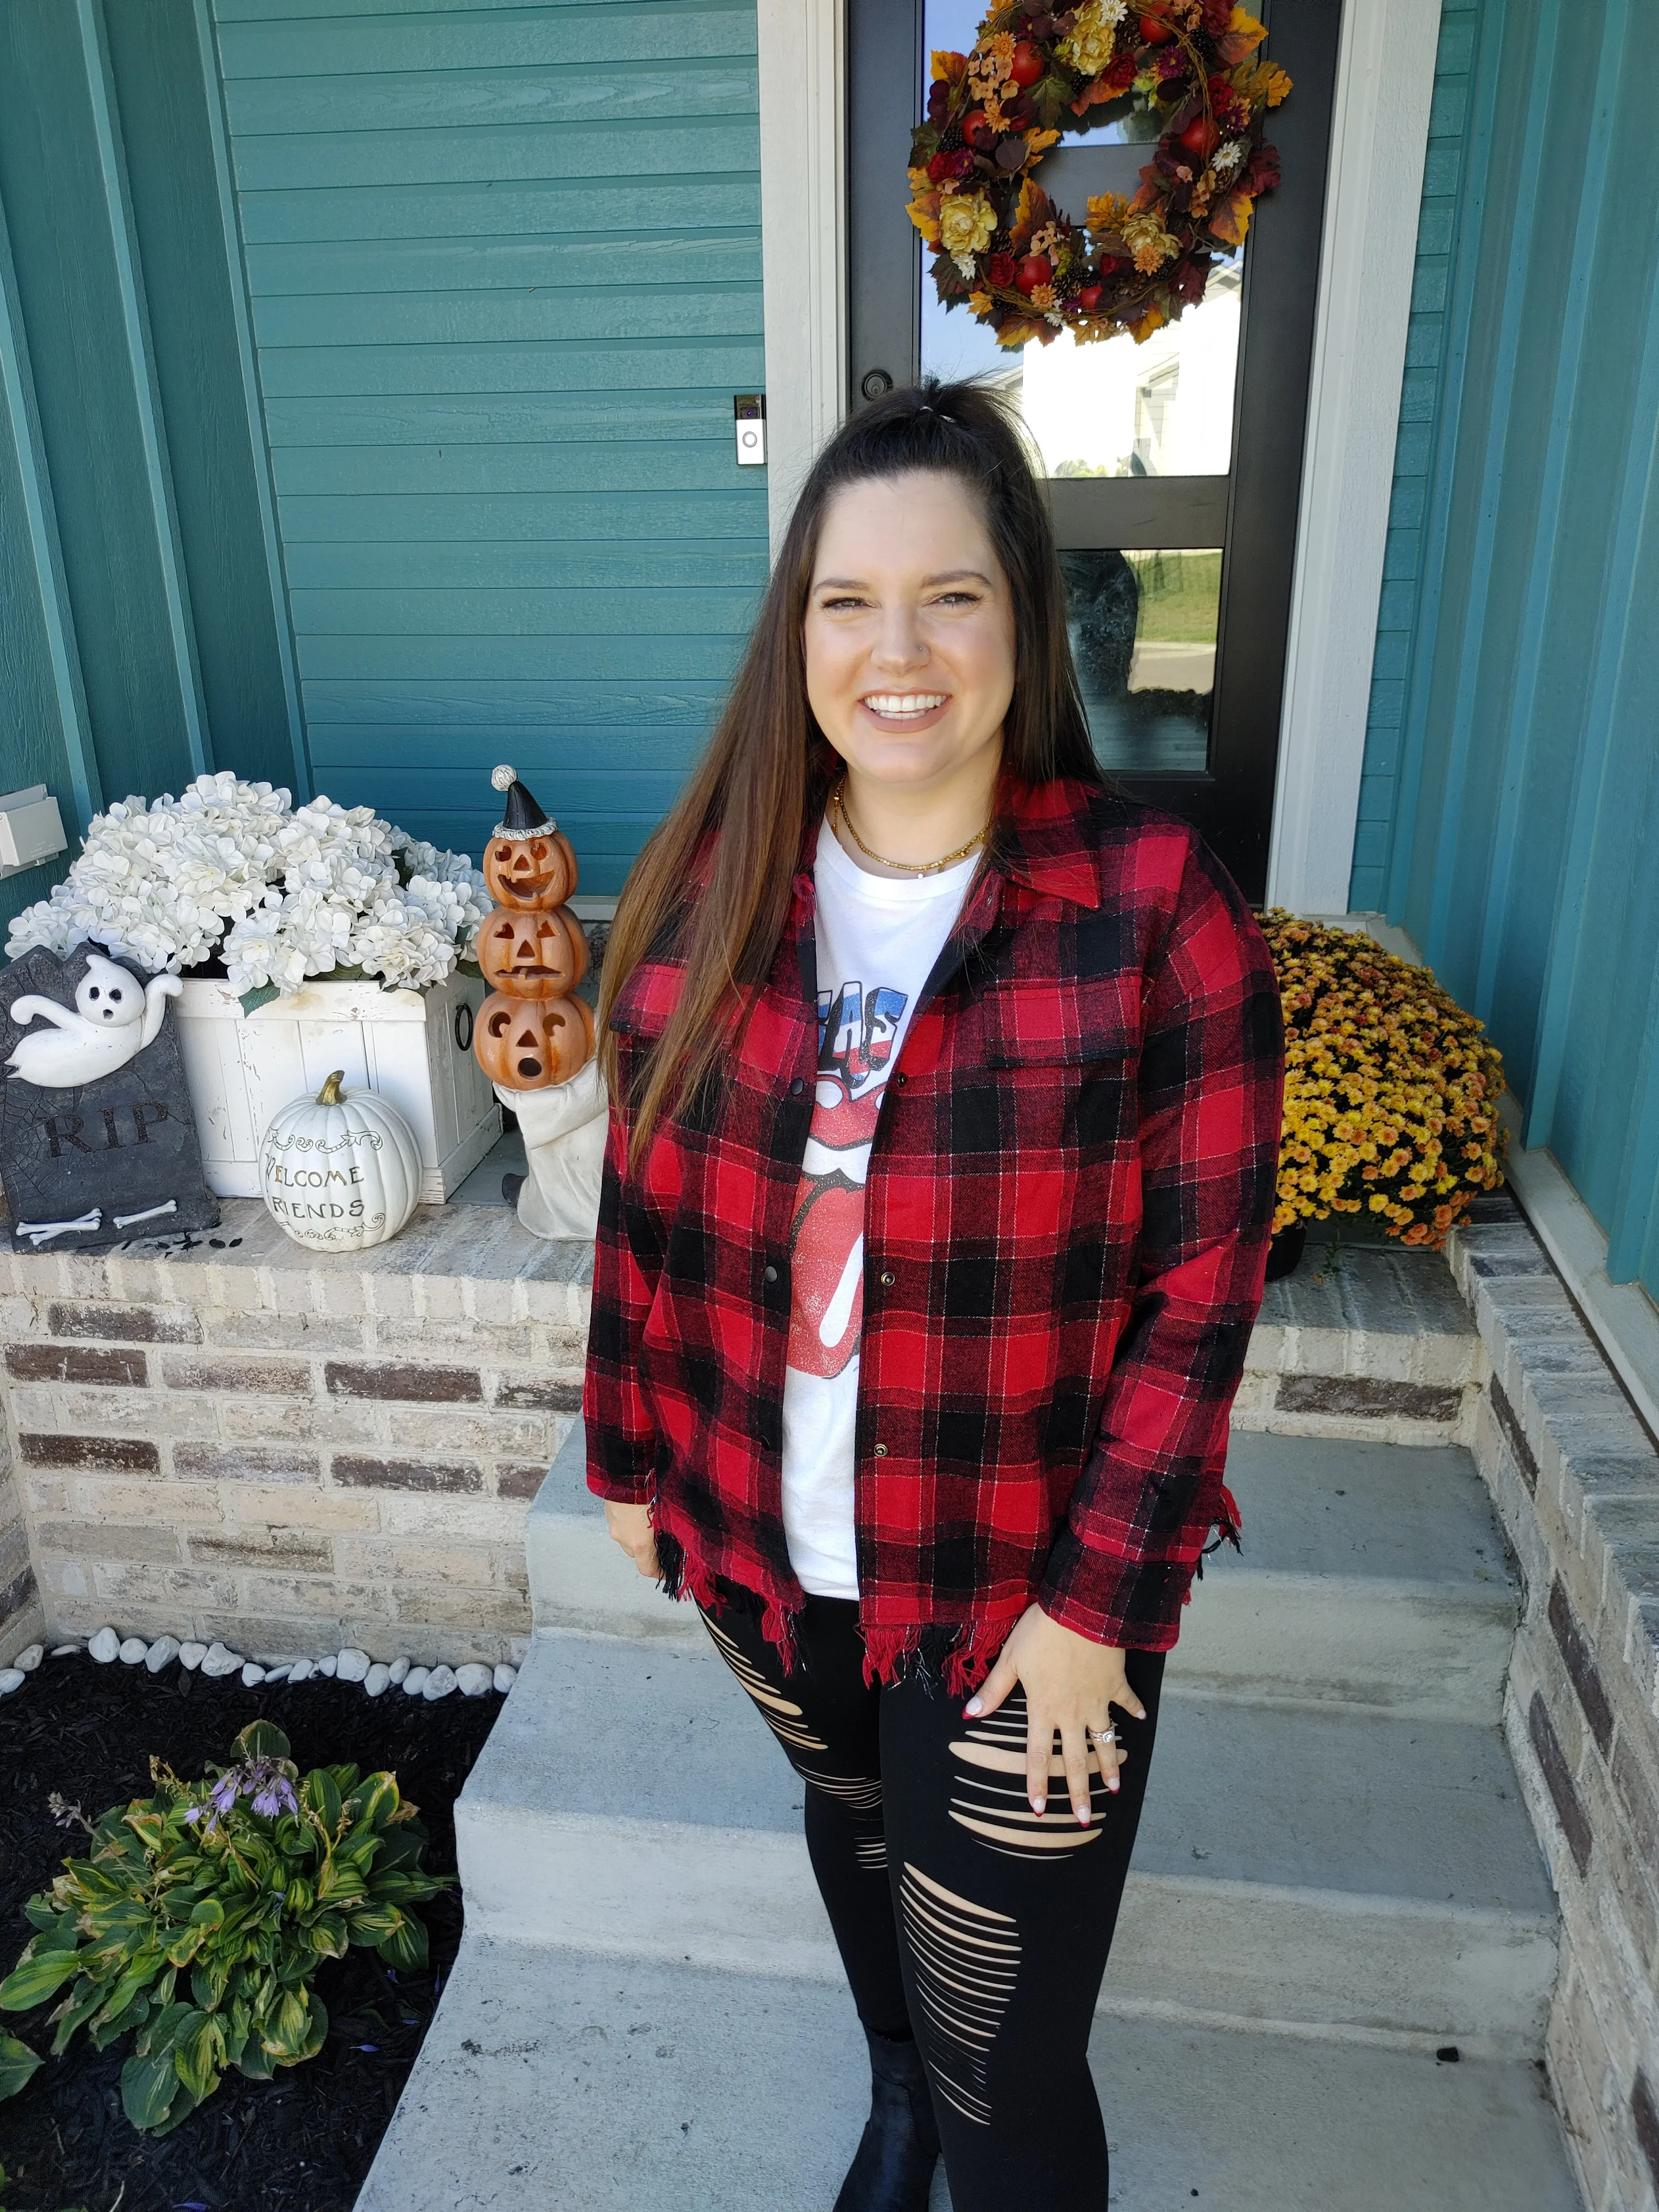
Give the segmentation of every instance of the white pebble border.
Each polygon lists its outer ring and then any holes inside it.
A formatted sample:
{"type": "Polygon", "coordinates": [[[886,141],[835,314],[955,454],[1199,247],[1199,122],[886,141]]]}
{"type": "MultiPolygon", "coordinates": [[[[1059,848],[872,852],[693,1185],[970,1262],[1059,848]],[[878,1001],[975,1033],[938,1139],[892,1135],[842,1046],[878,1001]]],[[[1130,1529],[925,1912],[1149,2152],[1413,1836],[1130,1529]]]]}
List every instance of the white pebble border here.
{"type": "MultiPolygon", "coordinates": [[[[211,1645],[164,1634],[149,1642],[137,1635],[122,1638],[113,1626],[105,1626],[88,1640],[59,1644],[50,1650],[52,1659],[85,1654],[99,1663],[118,1662],[133,1668],[142,1662],[149,1674],[158,1675],[174,1662],[213,1679],[238,1674],[246,1686],[275,1684],[300,1685],[317,1676],[358,1684],[369,1697],[379,1697],[395,1686],[409,1696],[435,1701],[456,1691],[471,1698],[509,1692],[517,1679],[518,1668],[503,1662],[492,1667],[478,1662],[427,1667],[402,1656],[389,1662],[372,1660],[367,1653],[352,1646],[314,1658],[302,1656],[264,1666],[215,1641],[211,1645]]],[[[43,1644],[36,1642],[18,1653],[11,1664],[0,1668],[0,1698],[21,1690],[48,1655],[43,1644]]]]}

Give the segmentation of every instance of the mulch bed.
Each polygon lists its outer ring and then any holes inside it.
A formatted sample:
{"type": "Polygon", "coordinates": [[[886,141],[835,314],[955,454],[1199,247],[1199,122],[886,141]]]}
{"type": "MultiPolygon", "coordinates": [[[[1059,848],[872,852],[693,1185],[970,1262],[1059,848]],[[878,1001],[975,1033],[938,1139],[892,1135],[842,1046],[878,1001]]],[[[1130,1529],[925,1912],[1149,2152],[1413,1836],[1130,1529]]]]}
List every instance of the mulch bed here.
{"type": "MultiPolygon", "coordinates": [[[[314,1985],[330,2015],[329,2038],[317,2058],[257,2083],[230,2069],[216,2094],[173,2133],[156,2142],[135,2131],[122,2114],[118,2079],[132,2038],[97,2053],[81,2033],[62,2059],[48,2059],[22,2094],[0,2105],[4,2212],[350,2212],[416,2055],[461,1939],[459,1890],[450,1890],[420,1908],[430,1936],[430,1966],[420,1975],[393,1974],[368,1948],[323,1965],[314,1985]]],[[[86,1840],[54,1825],[46,1799],[54,1790],[94,1818],[112,1803],[151,1794],[148,1760],[155,1754],[187,1779],[230,1759],[233,1736],[254,1717],[270,1718],[288,1734],[300,1769],[343,1762],[394,1771],[431,1834],[425,1863],[434,1871],[455,1872],[453,1805],[501,1707],[501,1698],[409,1699],[395,1688],[373,1700],[359,1686],[315,1678],[300,1686],[245,1688],[235,1676],[214,1681],[173,1665],[160,1674],[79,1656],[46,1661],[21,1691],[0,1702],[0,1974],[9,1971],[31,1932],[20,1908],[86,1840]]],[[[0,2028],[46,2051],[51,2002],[27,2014],[0,2014],[0,2028]]]]}

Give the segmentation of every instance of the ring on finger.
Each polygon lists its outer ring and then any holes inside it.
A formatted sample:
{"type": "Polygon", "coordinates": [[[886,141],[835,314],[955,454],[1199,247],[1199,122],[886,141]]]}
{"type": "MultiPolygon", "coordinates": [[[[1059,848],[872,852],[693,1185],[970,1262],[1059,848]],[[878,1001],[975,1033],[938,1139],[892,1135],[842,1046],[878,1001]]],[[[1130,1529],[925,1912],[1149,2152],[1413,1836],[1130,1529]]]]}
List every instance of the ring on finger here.
{"type": "Polygon", "coordinates": [[[1099,1729],[1090,1728],[1085,1731],[1090,1739],[1097,1745],[1116,1745],[1117,1737],[1115,1725],[1109,1723],[1106,1728],[1099,1729]]]}

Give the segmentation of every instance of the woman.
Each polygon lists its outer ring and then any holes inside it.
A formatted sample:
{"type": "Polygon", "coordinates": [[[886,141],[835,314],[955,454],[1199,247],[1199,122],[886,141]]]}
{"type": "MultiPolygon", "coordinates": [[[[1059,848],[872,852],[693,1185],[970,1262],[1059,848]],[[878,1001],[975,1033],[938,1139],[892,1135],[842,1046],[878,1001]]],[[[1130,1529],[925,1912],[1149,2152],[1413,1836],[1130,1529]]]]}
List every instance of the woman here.
{"type": "Polygon", "coordinates": [[[928,383],[874,404],[829,442],[804,487],[743,666],[705,760],[633,871],[606,951],[604,1013],[613,1114],[600,1212],[586,1397],[590,1483],[639,1569],[690,1598],[805,1784],[805,1838],[871,2050],[873,2106],[836,2212],[923,2212],[941,2142],[956,2212],[1107,2205],[1107,2148],[1085,2048],[1148,1771],[1164,1659],[1209,1532],[1236,1527],[1222,1479],[1228,1414],[1264,1279],[1279,1133],[1282,1032],[1271,959],[1237,889],[1189,826],[1103,788],[1071,668],[1061,580],[1044,504],[1014,428],[981,390],[928,383]]]}

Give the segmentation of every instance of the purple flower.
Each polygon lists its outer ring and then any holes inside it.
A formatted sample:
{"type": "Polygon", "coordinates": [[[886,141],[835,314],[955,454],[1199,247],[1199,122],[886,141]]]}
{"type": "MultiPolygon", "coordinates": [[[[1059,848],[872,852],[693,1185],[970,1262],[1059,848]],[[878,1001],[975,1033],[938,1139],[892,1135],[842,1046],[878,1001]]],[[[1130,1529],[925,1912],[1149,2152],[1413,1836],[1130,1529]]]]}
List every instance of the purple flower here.
{"type": "Polygon", "coordinates": [[[241,1796],[250,1797],[253,1812],[269,1819],[298,1812],[298,1797],[292,1783],[279,1762],[263,1756],[225,1771],[214,1784],[209,1794],[216,1817],[228,1817],[241,1796]]]}
{"type": "Polygon", "coordinates": [[[292,1786],[286,1778],[279,1775],[264,1777],[252,1800],[252,1808],[257,1814],[273,1818],[284,1812],[292,1813],[297,1811],[297,1799],[292,1786]]]}

